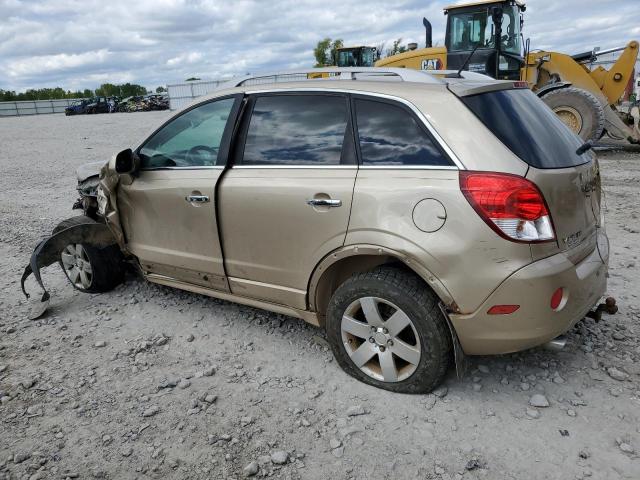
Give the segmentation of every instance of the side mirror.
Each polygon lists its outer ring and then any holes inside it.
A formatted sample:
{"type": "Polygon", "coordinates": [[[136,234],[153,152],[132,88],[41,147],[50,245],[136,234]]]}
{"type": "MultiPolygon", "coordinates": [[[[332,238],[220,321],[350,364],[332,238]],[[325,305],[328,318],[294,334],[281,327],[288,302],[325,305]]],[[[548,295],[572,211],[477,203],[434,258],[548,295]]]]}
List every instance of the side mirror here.
{"type": "Polygon", "coordinates": [[[115,160],[115,169],[118,174],[133,174],[137,171],[138,163],[136,157],[133,152],[130,148],[122,151],[117,154],[115,160]]]}

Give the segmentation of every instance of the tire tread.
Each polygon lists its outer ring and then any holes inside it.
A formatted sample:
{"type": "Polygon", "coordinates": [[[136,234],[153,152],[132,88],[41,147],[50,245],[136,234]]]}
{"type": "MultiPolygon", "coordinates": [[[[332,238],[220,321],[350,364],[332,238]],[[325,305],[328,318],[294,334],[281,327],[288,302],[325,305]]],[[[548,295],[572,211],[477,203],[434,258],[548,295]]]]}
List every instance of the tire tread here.
{"type": "MultiPolygon", "coordinates": [[[[394,266],[382,266],[366,272],[356,273],[339,286],[331,300],[329,309],[331,309],[338,292],[347,290],[365,282],[372,281],[394,286],[405,294],[424,309],[426,316],[436,328],[440,348],[438,350],[440,354],[436,360],[437,370],[430,376],[413,376],[398,384],[379,382],[363,374],[349,362],[341,361],[336,350],[345,348],[340,344],[332,340],[332,336],[328,335],[334,352],[341,366],[351,375],[367,383],[393,391],[407,393],[426,393],[431,391],[441,383],[447,372],[451,361],[452,349],[451,335],[446,321],[442,316],[438,308],[439,299],[425,283],[422,279],[415,274],[394,266]]],[[[331,322],[328,317],[327,328],[331,322]]]]}
{"type": "Polygon", "coordinates": [[[594,125],[592,129],[592,132],[586,140],[599,140],[604,133],[605,123],[605,116],[603,107],[596,97],[591,92],[577,87],[570,86],[550,91],[541,97],[546,104],[548,100],[552,101],[557,97],[561,97],[569,95],[574,95],[579,97],[591,106],[590,111],[594,125]]]}

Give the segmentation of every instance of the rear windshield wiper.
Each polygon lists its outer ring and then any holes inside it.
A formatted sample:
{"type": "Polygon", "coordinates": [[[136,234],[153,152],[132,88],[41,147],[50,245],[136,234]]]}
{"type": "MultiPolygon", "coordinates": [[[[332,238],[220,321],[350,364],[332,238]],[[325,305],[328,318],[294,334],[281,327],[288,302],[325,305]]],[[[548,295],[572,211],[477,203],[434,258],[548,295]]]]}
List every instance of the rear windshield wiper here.
{"type": "Polygon", "coordinates": [[[591,141],[586,141],[584,144],[579,147],[578,148],[575,153],[577,154],[575,155],[581,155],[593,148],[593,143],[592,145],[591,141]]]}

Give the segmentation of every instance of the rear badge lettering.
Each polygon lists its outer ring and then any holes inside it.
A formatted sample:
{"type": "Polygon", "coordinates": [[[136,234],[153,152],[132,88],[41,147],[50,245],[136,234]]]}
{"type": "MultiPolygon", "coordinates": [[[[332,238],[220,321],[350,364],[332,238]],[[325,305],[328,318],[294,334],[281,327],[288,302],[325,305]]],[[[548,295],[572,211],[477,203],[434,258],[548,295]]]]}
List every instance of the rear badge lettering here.
{"type": "Polygon", "coordinates": [[[582,231],[578,231],[578,232],[572,234],[564,238],[563,241],[565,244],[569,249],[574,247],[580,244],[581,242],[582,235],[582,231]]]}

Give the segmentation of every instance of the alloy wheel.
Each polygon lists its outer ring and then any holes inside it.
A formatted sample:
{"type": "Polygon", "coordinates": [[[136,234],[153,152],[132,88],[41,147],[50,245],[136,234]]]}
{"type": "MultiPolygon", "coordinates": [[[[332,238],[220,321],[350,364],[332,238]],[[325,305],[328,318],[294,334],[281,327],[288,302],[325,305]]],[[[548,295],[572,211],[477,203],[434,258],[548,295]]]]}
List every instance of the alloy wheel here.
{"type": "Polygon", "coordinates": [[[86,251],[81,244],[72,244],[65,247],[61,255],[62,264],[69,279],[75,287],[86,290],[91,287],[93,275],[92,267],[86,251]]]}
{"type": "Polygon", "coordinates": [[[363,372],[374,379],[385,382],[399,382],[409,377],[415,372],[421,357],[421,345],[416,328],[409,316],[393,303],[378,297],[362,297],[351,303],[344,313],[341,322],[341,334],[344,347],[352,362],[363,372]]]}

